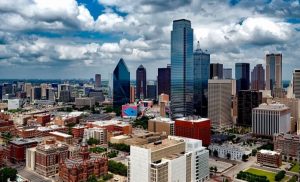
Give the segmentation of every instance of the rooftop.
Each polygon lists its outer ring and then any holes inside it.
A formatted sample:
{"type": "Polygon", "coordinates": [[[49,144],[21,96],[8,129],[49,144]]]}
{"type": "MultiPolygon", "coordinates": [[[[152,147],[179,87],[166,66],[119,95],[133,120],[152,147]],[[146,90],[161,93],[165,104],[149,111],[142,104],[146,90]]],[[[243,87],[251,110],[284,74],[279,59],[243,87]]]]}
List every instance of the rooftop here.
{"type": "Polygon", "coordinates": [[[66,138],[72,138],[72,135],[66,134],[61,132],[53,131],[55,132],[50,132],[50,134],[63,137],[66,138]]]}
{"type": "Polygon", "coordinates": [[[272,104],[268,104],[265,103],[261,104],[260,103],[259,107],[253,109],[264,110],[270,110],[277,111],[281,111],[289,109],[289,107],[288,107],[284,104],[276,103],[272,104]]]}
{"type": "Polygon", "coordinates": [[[180,121],[195,122],[202,122],[211,120],[207,118],[193,117],[184,117],[180,118],[177,118],[176,121],[180,121]]]}
{"type": "Polygon", "coordinates": [[[174,121],[169,118],[159,117],[154,118],[149,120],[155,121],[169,123],[174,123],[174,121]]]}
{"type": "Polygon", "coordinates": [[[160,149],[166,148],[177,145],[183,143],[184,143],[184,141],[174,140],[169,139],[168,139],[161,140],[161,143],[158,143],[156,142],[143,145],[139,146],[146,149],[150,149],[152,152],[155,151],[162,150],[160,149]]]}
{"type": "Polygon", "coordinates": [[[34,143],[38,143],[42,141],[42,139],[40,138],[24,139],[25,138],[18,138],[12,141],[9,142],[12,143],[16,145],[22,145],[34,143]]]}
{"type": "Polygon", "coordinates": [[[275,151],[267,150],[260,150],[259,152],[263,154],[274,155],[280,155],[280,153],[275,151]]]}

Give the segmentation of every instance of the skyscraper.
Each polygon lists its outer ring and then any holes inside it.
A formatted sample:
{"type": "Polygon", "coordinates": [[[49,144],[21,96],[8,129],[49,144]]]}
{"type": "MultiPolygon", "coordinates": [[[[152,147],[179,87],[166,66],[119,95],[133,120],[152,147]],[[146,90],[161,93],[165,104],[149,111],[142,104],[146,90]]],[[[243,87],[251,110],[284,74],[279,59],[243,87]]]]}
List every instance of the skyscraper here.
{"type": "Polygon", "coordinates": [[[101,87],[101,74],[95,74],[95,86],[94,84],[95,89],[100,89],[101,87]]]}
{"type": "Polygon", "coordinates": [[[223,77],[223,64],[215,63],[211,63],[210,66],[210,79],[213,79],[214,77],[218,77],[218,79],[222,79],[223,77]]]}
{"type": "Polygon", "coordinates": [[[194,53],[194,109],[196,110],[196,114],[200,115],[202,117],[207,117],[207,111],[208,113],[207,106],[207,102],[208,80],[210,76],[210,54],[201,50],[198,41],[198,46],[194,53]]]}
{"type": "Polygon", "coordinates": [[[282,54],[267,54],[266,57],[266,89],[268,90],[272,90],[272,92],[274,88],[282,88],[282,54]]]}
{"type": "Polygon", "coordinates": [[[236,63],[235,65],[235,69],[236,87],[236,93],[239,94],[237,93],[241,90],[249,90],[250,84],[250,64],[248,63],[236,63]]]}
{"type": "Polygon", "coordinates": [[[223,68],[223,79],[232,79],[232,68],[223,68]]]}
{"type": "Polygon", "coordinates": [[[130,102],[130,73],[122,57],[114,70],[113,75],[113,105],[114,107],[118,107],[122,106],[122,105],[130,102]]]}
{"type": "Polygon", "coordinates": [[[194,80],[193,50],[193,30],[191,27],[191,23],[189,20],[181,19],[173,21],[173,29],[171,32],[171,112],[173,118],[184,116],[188,116],[193,114],[193,97],[194,91],[193,84],[194,80]]]}
{"type": "Polygon", "coordinates": [[[300,69],[296,69],[295,71],[294,69],[293,78],[293,93],[295,97],[295,98],[300,99],[300,69]]]}
{"type": "Polygon", "coordinates": [[[251,89],[254,90],[264,90],[265,88],[265,71],[262,65],[263,64],[257,64],[254,68],[251,73],[251,89]]]}
{"type": "Polygon", "coordinates": [[[171,78],[171,65],[168,65],[167,68],[158,68],[157,87],[158,85],[158,95],[162,94],[162,93],[166,94],[170,96],[170,92],[171,78]]]}
{"type": "Polygon", "coordinates": [[[152,83],[147,84],[147,98],[150,99],[157,100],[157,90],[156,83],[154,82],[150,82],[152,83]]]}
{"type": "Polygon", "coordinates": [[[146,73],[146,69],[142,66],[144,65],[141,65],[137,68],[136,73],[136,98],[138,99],[142,99],[146,98],[147,94],[146,92],[147,86],[146,73]]]}

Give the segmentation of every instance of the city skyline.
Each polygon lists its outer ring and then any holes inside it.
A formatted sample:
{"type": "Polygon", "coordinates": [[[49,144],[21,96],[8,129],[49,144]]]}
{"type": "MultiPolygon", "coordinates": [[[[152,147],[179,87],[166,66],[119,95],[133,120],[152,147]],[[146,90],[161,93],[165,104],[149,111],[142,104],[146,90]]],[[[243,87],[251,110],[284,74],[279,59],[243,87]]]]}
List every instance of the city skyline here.
{"type": "Polygon", "coordinates": [[[0,78],[20,78],[24,79],[37,78],[67,79],[72,78],[91,78],[95,73],[100,73],[105,81],[121,57],[126,60],[132,78],[135,78],[135,69],[142,63],[148,71],[148,79],[155,79],[157,75],[157,68],[170,64],[170,33],[172,20],[186,18],[192,22],[194,30],[194,48],[197,41],[200,41],[201,49],[206,50],[211,54],[211,63],[221,63],[227,68],[234,68],[234,63],[249,62],[251,71],[256,64],[263,64],[265,69],[265,53],[283,53],[283,80],[291,80],[294,68],[300,67],[300,63],[297,59],[299,52],[299,17],[299,1],[284,1],[279,0],[260,2],[262,1],[212,1],[208,2],[188,1],[168,1],[161,3],[153,1],[147,2],[143,0],[137,1],[128,6],[128,1],[113,1],[101,0],[97,1],[73,0],[66,0],[62,3],[54,1],[22,1],[16,4],[7,0],[0,3],[0,18],[3,23],[0,29],[1,50],[0,55],[1,66],[0,71],[0,78]],[[214,11],[219,13],[214,17],[214,11]],[[140,7],[137,12],[135,7],[140,7]]]}

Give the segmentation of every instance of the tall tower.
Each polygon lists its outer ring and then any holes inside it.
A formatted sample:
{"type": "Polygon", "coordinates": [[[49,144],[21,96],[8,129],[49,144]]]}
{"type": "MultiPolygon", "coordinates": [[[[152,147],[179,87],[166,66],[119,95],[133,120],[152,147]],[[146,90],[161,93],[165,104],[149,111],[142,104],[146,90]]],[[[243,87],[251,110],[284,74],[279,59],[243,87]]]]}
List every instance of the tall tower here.
{"type": "Polygon", "coordinates": [[[192,115],[193,113],[193,97],[194,91],[193,84],[194,80],[193,49],[193,30],[191,27],[191,22],[185,19],[182,19],[173,21],[173,29],[171,32],[171,113],[173,118],[192,115]]]}
{"type": "Polygon", "coordinates": [[[300,69],[295,69],[293,75],[293,85],[292,83],[293,87],[293,93],[295,98],[300,99],[300,69]]]}
{"type": "Polygon", "coordinates": [[[282,54],[267,54],[266,57],[266,89],[269,90],[273,91],[273,89],[278,88],[282,88],[282,54]]]}
{"type": "Polygon", "coordinates": [[[240,90],[249,90],[250,84],[250,64],[248,63],[236,63],[235,65],[235,69],[236,87],[236,93],[237,95],[240,90]]]}
{"type": "Polygon", "coordinates": [[[95,89],[100,89],[101,87],[101,74],[95,74],[95,84],[94,85],[95,89]]]}
{"type": "Polygon", "coordinates": [[[223,64],[217,63],[213,63],[211,64],[210,65],[210,79],[214,79],[214,77],[218,77],[218,79],[222,79],[223,77],[223,64]]]}
{"type": "Polygon", "coordinates": [[[251,89],[254,90],[264,90],[265,88],[265,71],[262,65],[263,64],[257,64],[254,68],[251,73],[251,89]]]}
{"type": "Polygon", "coordinates": [[[197,48],[194,53],[194,108],[196,111],[196,113],[202,117],[207,117],[208,107],[207,109],[208,100],[207,102],[208,86],[208,80],[210,76],[210,54],[201,50],[199,42],[197,48]]]}
{"type": "Polygon", "coordinates": [[[170,96],[171,73],[171,65],[169,65],[165,68],[158,68],[157,84],[158,90],[158,95],[163,94],[163,93],[168,95],[170,96]]]}
{"type": "Polygon", "coordinates": [[[113,106],[115,107],[119,107],[125,104],[130,102],[130,73],[122,57],[114,70],[113,75],[113,106]]]}
{"type": "Polygon", "coordinates": [[[136,73],[136,98],[139,99],[144,99],[146,96],[146,89],[147,85],[146,74],[146,69],[142,66],[144,65],[141,65],[137,68],[136,73]]]}

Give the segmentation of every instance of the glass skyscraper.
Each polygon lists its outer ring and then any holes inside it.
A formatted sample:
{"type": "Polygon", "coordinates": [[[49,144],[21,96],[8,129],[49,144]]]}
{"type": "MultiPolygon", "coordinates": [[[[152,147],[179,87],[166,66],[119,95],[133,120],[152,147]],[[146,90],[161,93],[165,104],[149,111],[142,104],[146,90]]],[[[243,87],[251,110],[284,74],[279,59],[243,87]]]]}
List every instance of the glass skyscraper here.
{"type": "Polygon", "coordinates": [[[282,88],[282,54],[267,54],[266,57],[266,89],[269,90],[273,91],[276,88],[282,88]]]}
{"type": "Polygon", "coordinates": [[[130,73],[122,57],[114,70],[113,75],[113,106],[115,107],[119,107],[125,104],[130,102],[130,73]]]}
{"type": "Polygon", "coordinates": [[[159,95],[163,93],[168,95],[170,96],[171,73],[171,65],[168,65],[167,68],[158,68],[157,84],[158,94],[159,95]]]}
{"type": "Polygon", "coordinates": [[[235,65],[235,69],[236,87],[236,93],[239,94],[237,93],[241,90],[249,90],[250,84],[250,64],[248,63],[236,63],[235,65]]]}
{"type": "Polygon", "coordinates": [[[208,80],[210,76],[210,54],[201,50],[198,41],[198,46],[194,53],[194,107],[196,111],[196,114],[201,116],[202,117],[207,117],[208,111],[208,97],[207,93],[208,89],[208,80]]]}
{"type": "Polygon", "coordinates": [[[191,23],[189,20],[182,19],[173,21],[173,29],[171,32],[171,110],[172,118],[175,118],[184,116],[188,116],[193,114],[193,101],[194,89],[193,85],[194,79],[193,49],[193,30],[191,27],[191,23]]]}
{"type": "Polygon", "coordinates": [[[136,73],[136,98],[139,99],[145,99],[147,95],[146,91],[147,87],[146,73],[146,69],[142,66],[144,65],[141,65],[137,68],[136,73]]]}
{"type": "Polygon", "coordinates": [[[254,90],[264,90],[265,88],[265,71],[262,65],[263,64],[257,64],[254,68],[251,73],[251,89],[254,90]]]}

